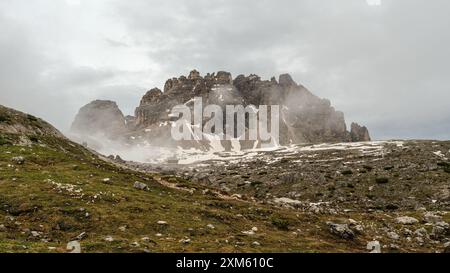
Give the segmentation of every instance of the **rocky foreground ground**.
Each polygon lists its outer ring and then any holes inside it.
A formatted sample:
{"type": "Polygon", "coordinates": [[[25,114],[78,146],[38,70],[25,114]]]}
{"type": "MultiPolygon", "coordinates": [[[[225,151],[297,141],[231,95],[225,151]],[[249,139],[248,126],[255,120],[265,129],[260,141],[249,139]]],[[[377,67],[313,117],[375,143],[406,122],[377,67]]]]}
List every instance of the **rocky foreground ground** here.
{"type": "Polygon", "coordinates": [[[107,158],[67,139],[49,124],[38,118],[0,106],[0,252],[288,252],[449,252],[450,223],[449,202],[450,142],[414,141],[376,142],[343,144],[299,145],[263,151],[252,151],[233,153],[197,154],[193,152],[184,157],[169,161],[161,165],[140,164],[107,158]]]}
{"type": "Polygon", "coordinates": [[[176,175],[184,179],[217,189],[238,199],[249,202],[285,208],[306,216],[304,229],[290,230],[287,223],[287,230],[297,234],[307,231],[320,232],[325,230],[345,241],[350,245],[361,244],[358,251],[363,251],[363,244],[372,240],[381,242],[382,251],[443,251],[450,243],[449,214],[450,204],[450,142],[426,141],[381,141],[376,142],[309,145],[297,145],[264,151],[252,151],[237,153],[216,153],[210,156],[211,159],[188,164],[159,165],[128,163],[129,165],[142,171],[153,171],[176,175]]]}

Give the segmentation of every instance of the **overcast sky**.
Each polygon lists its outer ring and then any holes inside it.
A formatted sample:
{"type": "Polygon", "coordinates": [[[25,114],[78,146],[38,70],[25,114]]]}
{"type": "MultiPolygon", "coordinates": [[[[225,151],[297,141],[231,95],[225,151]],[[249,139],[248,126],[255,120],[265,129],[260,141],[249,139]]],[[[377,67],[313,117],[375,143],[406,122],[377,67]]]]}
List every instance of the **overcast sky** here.
{"type": "Polygon", "coordinates": [[[116,100],[125,114],[132,114],[144,92],[154,87],[162,88],[166,79],[184,74],[195,68],[202,73],[226,70],[234,75],[255,73],[266,79],[287,72],[318,96],[330,99],[335,108],[344,112],[348,123],[355,121],[368,126],[374,139],[399,138],[417,138],[450,139],[450,0],[293,0],[287,1],[243,0],[194,0],[190,1],[144,0],[0,0],[0,103],[45,118],[63,131],[67,130],[79,108],[94,99],[116,100]]]}

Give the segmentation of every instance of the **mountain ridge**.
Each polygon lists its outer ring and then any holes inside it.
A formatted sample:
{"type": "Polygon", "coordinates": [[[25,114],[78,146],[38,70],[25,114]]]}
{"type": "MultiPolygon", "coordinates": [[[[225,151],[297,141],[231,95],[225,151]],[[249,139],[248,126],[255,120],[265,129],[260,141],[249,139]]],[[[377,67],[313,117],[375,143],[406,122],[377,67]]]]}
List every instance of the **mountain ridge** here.
{"type": "MultiPolygon", "coordinates": [[[[110,107],[106,109],[95,106],[100,101],[95,101],[81,108],[74,121],[71,131],[81,136],[89,136],[103,130],[102,134],[116,138],[122,136],[126,138],[136,134],[147,141],[160,144],[167,143],[170,138],[171,119],[170,110],[177,105],[186,105],[195,97],[201,97],[204,105],[215,104],[224,109],[226,105],[258,106],[263,105],[279,105],[281,109],[280,116],[280,145],[303,143],[342,142],[348,142],[371,141],[368,128],[352,122],[348,132],[343,112],[336,111],[329,100],[317,97],[302,85],[295,82],[289,74],[281,74],[278,79],[262,80],[259,76],[252,74],[248,76],[239,75],[234,79],[230,72],[220,71],[202,76],[197,70],[193,70],[186,76],[168,79],[165,84],[163,91],[158,88],[153,88],[146,92],[141,99],[134,116],[123,116],[116,104],[110,103],[110,107]],[[109,123],[118,124],[112,128],[104,128],[105,120],[99,121],[92,116],[107,116],[112,112],[119,113],[111,116],[109,123]]],[[[255,147],[255,143],[242,143],[241,147],[248,148],[255,147]]],[[[222,146],[231,146],[224,141],[222,146]]],[[[108,100],[102,103],[107,104],[108,100]]],[[[175,146],[180,144],[171,144],[175,146]]]]}

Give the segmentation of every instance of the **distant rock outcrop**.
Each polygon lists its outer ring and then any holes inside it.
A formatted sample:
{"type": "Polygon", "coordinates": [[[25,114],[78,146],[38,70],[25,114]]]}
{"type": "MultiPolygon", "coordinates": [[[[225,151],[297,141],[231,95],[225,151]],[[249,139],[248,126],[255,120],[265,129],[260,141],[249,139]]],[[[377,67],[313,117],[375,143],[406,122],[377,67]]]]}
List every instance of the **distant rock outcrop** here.
{"type": "Polygon", "coordinates": [[[96,100],[82,107],[79,111],[71,127],[71,133],[79,135],[93,136],[94,135],[102,135],[112,139],[119,138],[128,131],[126,124],[126,119],[116,103],[112,101],[102,100],[96,100]]]}
{"type": "Polygon", "coordinates": [[[360,126],[360,125],[356,123],[352,123],[351,126],[351,131],[350,133],[352,142],[360,142],[369,141],[371,140],[368,129],[364,126],[360,126]]]}

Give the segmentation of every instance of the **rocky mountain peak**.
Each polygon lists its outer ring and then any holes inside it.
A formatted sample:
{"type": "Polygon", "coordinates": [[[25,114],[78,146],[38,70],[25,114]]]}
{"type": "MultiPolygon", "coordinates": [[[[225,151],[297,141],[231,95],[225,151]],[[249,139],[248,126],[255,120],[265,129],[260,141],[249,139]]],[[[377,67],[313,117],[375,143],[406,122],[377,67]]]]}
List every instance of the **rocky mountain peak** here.
{"type": "Polygon", "coordinates": [[[191,71],[188,77],[189,80],[197,80],[201,78],[200,73],[196,70],[192,70],[194,71],[191,71]]]}
{"type": "Polygon", "coordinates": [[[110,138],[116,138],[127,131],[125,118],[118,106],[116,102],[107,100],[96,100],[80,108],[71,127],[71,133],[82,135],[95,135],[97,134],[104,135],[110,138]]]}
{"type": "Polygon", "coordinates": [[[369,141],[371,140],[368,129],[364,126],[360,126],[360,125],[356,123],[352,123],[351,125],[351,129],[350,133],[351,139],[353,142],[369,141]]]}
{"type": "Polygon", "coordinates": [[[106,130],[106,135],[139,135],[150,142],[156,138],[163,139],[170,139],[170,111],[175,105],[186,104],[195,97],[202,97],[204,105],[213,104],[221,106],[230,105],[256,106],[263,105],[279,105],[281,110],[280,117],[280,144],[334,142],[366,141],[370,140],[368,129],[355,123],[350,126],[352,131],[348,132],[343,113],[334,109],[329,100],[320,98],[314,95],[301,84],[297,84],[289,74],[280,74],[278,82],[274,76],[269,80],[263,80],[256,74],[240,75],[233,79],[231,73],[224,71],[209,73],[202,77],[199,71],[193,69],[188,75],[170,79],[166,81],[163,92],[157,88],[153,88],[142,97],[140,104],[135,111],[135,116],[124,118],[116,103],[108,101],[95,101],[81,109],[72,127],[76,131],[93,132],[106,130]]]}
{"type": "Polygon", "coordinates": [[[281,74],[279,77],[279,84],[284,87],[293,87],[297,86],[297,84],[292,78],[289,74],[281,74]]]}
{"type": "Polygon", "coordinates": [[[215,83],[218,84],[232,84],[232,77],[231,73],[223,71],[219,71],[215,77],[215,83]]]}
{"type": "Polygon", "coordinates": [[[145,94],[141,100],[140,106],[141,105],[145,105],[158,102],[163,93],[159,88],[153,88],[145,94]]]}

